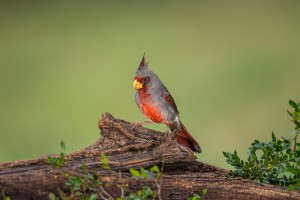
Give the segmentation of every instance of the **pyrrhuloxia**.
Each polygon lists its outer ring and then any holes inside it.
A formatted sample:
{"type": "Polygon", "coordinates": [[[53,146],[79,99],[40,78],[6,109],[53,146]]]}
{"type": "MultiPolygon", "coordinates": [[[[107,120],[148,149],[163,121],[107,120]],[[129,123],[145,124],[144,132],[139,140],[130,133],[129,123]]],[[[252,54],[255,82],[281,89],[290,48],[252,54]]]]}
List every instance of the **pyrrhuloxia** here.
{"type": "Polygon", "coordinates": [[[196,141],[190,134],[181,122],[179,118],[179,113],[177,107],[173,98],[167,89],[156,74],[149,68],[145,62],[145,58],[143,57],[137,70],[134,79],[133,86],[137,91],[135,98],[136,103],[142,112],[153,122],[158,123],[165,124],[169,127],[171,131],[177,132],[177,141],[182,145],[187,147],[195,152],[201,152],[201,149],[199,145],[196,141]]]}

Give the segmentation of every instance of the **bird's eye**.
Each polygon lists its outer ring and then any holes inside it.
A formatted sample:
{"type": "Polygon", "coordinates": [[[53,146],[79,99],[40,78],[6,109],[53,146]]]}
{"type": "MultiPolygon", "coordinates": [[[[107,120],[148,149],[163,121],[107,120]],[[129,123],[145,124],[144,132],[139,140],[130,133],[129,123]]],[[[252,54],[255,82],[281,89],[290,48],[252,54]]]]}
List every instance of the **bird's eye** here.
{"type": "Polygon", "coordinates": [[[142,80],[143,83],[145,83],[149,81],[149,77],[144,77],[142,80]]]}

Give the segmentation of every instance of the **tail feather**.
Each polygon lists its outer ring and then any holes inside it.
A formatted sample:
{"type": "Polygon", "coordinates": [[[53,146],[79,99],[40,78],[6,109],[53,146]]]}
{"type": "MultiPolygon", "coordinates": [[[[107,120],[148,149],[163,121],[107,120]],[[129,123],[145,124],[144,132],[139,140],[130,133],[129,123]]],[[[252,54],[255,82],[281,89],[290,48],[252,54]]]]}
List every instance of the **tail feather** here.
{"type": "Polygon", "coordinates": [[[177,141],[182,145],[190,149],[195,152],[201,153],[202,151],[200,146],[197,142],[191,135],[182,123],[180,121],[180,130],[178,130],[177,141]]]}

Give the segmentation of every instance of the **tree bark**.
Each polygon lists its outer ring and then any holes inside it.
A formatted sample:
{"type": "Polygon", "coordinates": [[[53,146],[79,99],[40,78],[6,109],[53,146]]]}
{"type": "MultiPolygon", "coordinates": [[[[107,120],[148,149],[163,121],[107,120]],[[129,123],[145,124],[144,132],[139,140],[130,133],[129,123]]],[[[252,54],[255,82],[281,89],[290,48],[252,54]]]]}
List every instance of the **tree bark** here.
{"type": "Polygon", "coordinates": [[[133,178],[129,172],[129,168],[148,168],[154,165],[161,166],[164,160],[163,175],[161,181],[161,195],[162,199],[186,199],[194,193],[201,194],[202,189],[207,189],[208,193],[205,195],[205,199],[276,199],[280,200],[285,199],[300,199],[300,192],[292,191],[282,187],[258,183],[253,181],[236,178],[230,178],[228,170],[223,169],[196,161],[196,158],[190,150],[180,145],[170,136],[157,131],[141,127],[133,128],[133,124],[123,120],[117,119],[108,113],[104,113],[99,123],[99,127],[101,131],[101,137],[96,143],[88,147],[77,152],[72,153],[66,156],[66,165],[56,168],[49,165],[46,160],[47,156],[32,160],[18,161],[0,164],[0,193],[0,199],[7,195],[12,199],[48,199],[49,192],[56,193],[61,190],[66,193],[70,192],[68,187],[65,185],[66,179],[62,174],[63,171],[73,175],[78,175],[82,174],[81,164],[85,163],[89,172],[93,172],[101,177],[102,186],[112,199],[121,196],[121,190],[117,185],[122,185],[127,188],[125,193],[137,191],[143,186],[150,186],[155,192],[158,188],[156,183],[152,180],[148,180],[133,178]],[[103,168],[100,162],[101,153],[104,153],[108,158],[110,167],[112,172],[103,168]]]}

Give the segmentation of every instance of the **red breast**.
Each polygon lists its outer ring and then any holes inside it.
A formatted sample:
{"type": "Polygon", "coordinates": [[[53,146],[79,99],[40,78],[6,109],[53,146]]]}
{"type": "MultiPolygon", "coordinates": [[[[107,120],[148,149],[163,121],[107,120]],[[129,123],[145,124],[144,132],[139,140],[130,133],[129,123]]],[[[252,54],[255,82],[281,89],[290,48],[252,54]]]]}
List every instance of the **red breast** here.
{"type": "Polygon", "coordinates": [[[152,121],[157,123],[161,123],[164,121],[164,117],[161,112],[159,108],[159,105],[155,103],[151,96],[151,94],[147,93],[146,93],[144,89],[142,89],[138,91],[140,96],[140,106],[139,106],[142,112],[152,121]]]}

